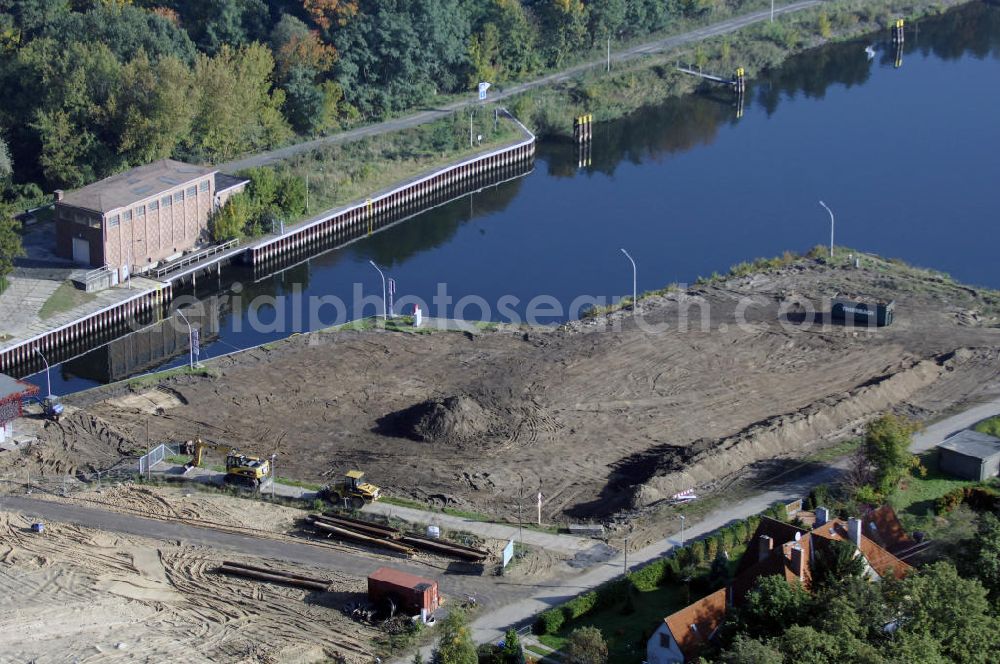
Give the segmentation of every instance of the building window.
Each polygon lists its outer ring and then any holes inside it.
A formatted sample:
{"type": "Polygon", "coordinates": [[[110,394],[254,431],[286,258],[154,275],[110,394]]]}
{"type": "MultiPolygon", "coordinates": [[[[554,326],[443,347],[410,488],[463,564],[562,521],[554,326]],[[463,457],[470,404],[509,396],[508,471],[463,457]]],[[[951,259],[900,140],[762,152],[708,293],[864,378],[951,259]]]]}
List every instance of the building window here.
{"type": "Polygon", "coordinates": [[[84,214],[78,212],[73,214],[75,223],[83,224],[87,224],[87,218],[84,214]]]}
{"type": "Polygon", "coordinates": [[[192,186],[187,189],[187,190],[186,194],[188,198],[192,198],[196,196],[197,190],[196,186],[192,186]]]}
{"type": "Polygon", "coordinates": [[[159,207],[159,202],[157,201],[152,201],[149,205],[148,207],[150,212],[158,211],[159,207]]]}
{"type": "Polygon", "coordinates": [[[89,217],[85,219],[85,223],[92,228],[101,228],[102,222],[101,217],[89,217]]]}
{"type": "Polygon", "coordinates": [[[170,207],[172,204],[172,197],[170,195],[163,197],[161,200],[162,206],[165,208],[170,207]]]}
{"type": "Polygon", "coordinates": [[[671,643],[670,634],[660,632],[660,648],[671,649],[671,643]]]}
{"type": "Polygon", "coordinates": [[[137,218],[141,218],[145,216],[146,210],[145,206],[139,206],[136,210],[136,216],[137,218]]]}
{"type": "Polygon", "coordinates": [[[119,215],[115,215],[111,217],[110,217],[108,221],[109,221],[109,226],[111,227],[115,227],[119,226],[120,220],[119,215]]]}
{"type": "Polygon", "coordinates": [[[202,181],[199,186],[199,191],[203,193],[209,191],[209,182],[207,179],[206,181],[202,181]]]}
{"type": "Polygon", "coordinates": [[[132,210],[128,210],[123,213],[123,221],[128,222],[132,220],[132,210]]]}
{"type": "Polygon", "coordinates": [[[183,191],[178,191],[174,196],[174,197],[177,202],[181,202],[184,201],[185,196],[183,191]]]}

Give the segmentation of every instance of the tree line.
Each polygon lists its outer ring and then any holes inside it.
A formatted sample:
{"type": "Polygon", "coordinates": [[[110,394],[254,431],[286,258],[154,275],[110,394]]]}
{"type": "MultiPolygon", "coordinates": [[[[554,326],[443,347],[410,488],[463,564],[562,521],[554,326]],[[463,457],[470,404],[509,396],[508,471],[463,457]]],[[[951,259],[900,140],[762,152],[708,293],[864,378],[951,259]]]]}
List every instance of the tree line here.
{"type": "Polygon", "coordinates": [[[439,95],[469,91],[481,80],[501,83],[530,77],[612,37],[617,41],[663,30],[678,20],[741,7],[743,0],[315,0],[0,0],[0,181],[6,201],[39,199],[43,189],[76,187],[125,169],[167,157],[211,163],[403,111],[439,95]]]}

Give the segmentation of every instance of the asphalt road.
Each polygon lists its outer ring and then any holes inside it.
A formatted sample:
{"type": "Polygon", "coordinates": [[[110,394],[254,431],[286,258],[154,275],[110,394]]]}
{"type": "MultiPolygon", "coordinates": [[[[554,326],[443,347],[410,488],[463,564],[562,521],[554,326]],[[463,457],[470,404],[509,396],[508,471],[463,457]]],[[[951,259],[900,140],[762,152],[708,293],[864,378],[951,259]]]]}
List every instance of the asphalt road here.
{"type": "MultiPolygon", "coordinates": [[[[227,172],[233,172],[264,165],[324,146],[348,143],[366,137],[400,130],[431,122],[446,117],[469,104],[468,98],[436,108],[425,110],[415,114],[311,140],[218,165],[218,169],[227,172]]],[[[749,25],[767,20],[770,16],[770,8],[741,16],[688,32],[635,46],[612,54],[611,63],[623,63],[639,57],[661,52],[709,38],[734,32],[749,25]]],[[[606,66],[607,59],[603,58],[574,66],[540,78],[501,89],[490,94],[490,101],[496,102],[532,89],[567,80],[586,71],[606,66]]],[[[822,0],[803,0],[780,7],[775,7],[775,16],[794,13],[820,4],[822,0]]]]}

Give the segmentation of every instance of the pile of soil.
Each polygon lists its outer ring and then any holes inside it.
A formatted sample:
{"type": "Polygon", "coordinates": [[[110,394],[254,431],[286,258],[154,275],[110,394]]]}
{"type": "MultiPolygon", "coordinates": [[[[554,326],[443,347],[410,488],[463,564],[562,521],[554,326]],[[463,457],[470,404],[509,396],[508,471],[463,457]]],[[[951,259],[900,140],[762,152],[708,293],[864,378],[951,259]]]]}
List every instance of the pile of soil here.
{"type": "Polygon", "coordinates": [[[436,398],[423,401],[401,411],[392,414],[386,418],[386,425],[389,433],[414,440],[430,443],[442,442],[453,443],[466,442],[491,433],[494,418],[474,399],[468,396],[451,396],[444,398],[436,398]]]}

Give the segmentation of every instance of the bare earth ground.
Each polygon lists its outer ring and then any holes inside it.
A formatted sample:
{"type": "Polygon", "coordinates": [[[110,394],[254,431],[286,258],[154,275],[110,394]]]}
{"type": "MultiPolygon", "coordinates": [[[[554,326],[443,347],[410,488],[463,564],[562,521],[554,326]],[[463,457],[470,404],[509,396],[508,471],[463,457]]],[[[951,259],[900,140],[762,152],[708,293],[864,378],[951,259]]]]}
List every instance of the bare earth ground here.
{"type": "Polygon", "coordinates": [[[644,300],[640,311],[648,325],[667,323],[670,329],[656,335],[639,329],[628,312],[552,331],[412,334],[385,331],[316,333],[213,363],[219,377],[174,377],[160,386],[171,395],[157,416],[122,385],[78,395],[81,408],[61,425],[47,424],[40,431],[40,445],[0,461],[12,473],[22,464],[54,473],[104,466],[126,449],[144,448],[146,420],[153,441],[179,441],[199,435],[255,453],[279,453],[279,475],[323,482],[356,466],[391,493],[507,516],[516,515],[520,487],[529,498],[541,487],[545,519],[600,518],[617,511],[652,505],[680,490],[711,485],[759,460],[801,454],[821,441],[848,435],[873,415],[891,409],[926,418],[998,386],[1000,331],[997,327],[997,293],[963,287],[937,275],[870,258],[863,269],[823,267],[814,261],[644,300]],[[840,292],[897,300],[895,325],[872,331],[832,325],[801,325],[795,310],[782,320],[778,310],[801,298],[818,304],[840,292]],[[709,326],[702,330],[698,297],[709,304],[709,326]],[[679,331],[678,311],[687,306],[690,330],[679,331]],[[742,300],[748,323],[737,327],[734,316],[742,300]]]}
{"type": "Polygon", "coordinates": [[[225,558],[334,580],[333,592],[311,592],[215,574],[224,556],[210,549],[112,534],[71,525],[47,523],[44,535],[29,532],[30,522],[22,515],[0,512],[0,649],[3,661],[63,662],[68,661],[309,662],[342,656],[349,662],[371,662],[370,640],[375,631],[351,620],[336,609],[347,599],[365,591],[364,580],[325,570],[313,570],[226,553],[225,558]]]}

